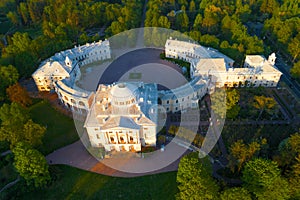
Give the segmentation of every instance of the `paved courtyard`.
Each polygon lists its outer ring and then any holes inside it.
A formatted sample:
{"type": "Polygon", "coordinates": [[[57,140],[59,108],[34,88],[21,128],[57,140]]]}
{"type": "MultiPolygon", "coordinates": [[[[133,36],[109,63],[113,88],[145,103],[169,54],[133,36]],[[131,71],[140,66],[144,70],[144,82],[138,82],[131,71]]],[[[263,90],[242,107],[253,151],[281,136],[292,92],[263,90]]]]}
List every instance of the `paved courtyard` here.
{"type": "MultiPolygon", "coordinates": [[[[111,84],[118,81],[141,81],[147,83],[157,83],[170,89],[176,88],[188,82],[182,74],[181,68],[175,64],[165,60],[160,60],[160,54],[164,51],[160,49],[148,48],[143,48],[145,49],[140,49],[129,52],[115,59],[112,63],[108,62],[88,65],[82,68],[82,75],[81,79],[77,83],[77,85],[82,88],[87,90],[92,91],[96,90],[98,84],[111,84]],[[133,79],[131,75],[129,75],[134,73],[139,74],[139,79],[133,79]]],[[[159,86],[159,89],[165,88],[159,86]]]]}
{"type": "Polygon", "coordinates": [[[156,156],[149,156],[144,158],[132,157],[124,157],[106,158],[100,162],[90,155],[80,140],[72,144],[57,150],[45,157],[49,164],[63,164],[79,168],[85,170],[94,172],[105,175],[121,177],[132,177],[141,176],[145,175],[173,171],[177,171],[179,162],[181,156],[177,155],[183,155],[189,152],[186,148],[178,145],[174,143],[168,148],[164,152],[156,151],[156,156]],[[169,162],[167,161],[174,159],[174,161],[164,167],[153,170],[165,162],[169,162]],[[117,166],[117,168],[125,170],[123,171],[117,170],[110,166],[117,166]]]}

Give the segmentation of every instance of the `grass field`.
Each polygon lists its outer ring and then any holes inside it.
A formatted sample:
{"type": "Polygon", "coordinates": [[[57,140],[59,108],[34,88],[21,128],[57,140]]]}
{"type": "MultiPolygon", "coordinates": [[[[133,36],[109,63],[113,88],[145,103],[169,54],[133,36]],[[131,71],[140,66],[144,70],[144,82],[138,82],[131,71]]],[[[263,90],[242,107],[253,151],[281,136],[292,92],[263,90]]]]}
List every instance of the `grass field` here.
{"type": "Polygon", "coordinates": [[[39,149],[44,155],[46,155],[59,148],[63,147],[76,141],[79,139],[74,123],[73,119],[70,118],[60,113],[53,108],[47,101],[44,100],[37,103],[30,107],[30,113],[32,118],[34,122],[38,123],[46,127],[47,129],[43,139],[43,145],[40,146],[39,149]]]}
{"type": "Polygon", "coordinates": [[[176,172],[172,172],[133,178],[123,178],[111,177],[93,173],[70,167],[61,165],[51,166],[51,171],[54,171],[58,178],[50,186],[45,189],[40,189],[36,191],[27,192],[23,192],[19,190],[15,193],[10,195],[14,196],[17,199],[26,199],[30,200],[35,199],[98,199],[104,200],[107,199],[109,200],[114,199],[165,199],[163,200],[174,199],[174,196],[177,191],[176,178],[176,172]]]}

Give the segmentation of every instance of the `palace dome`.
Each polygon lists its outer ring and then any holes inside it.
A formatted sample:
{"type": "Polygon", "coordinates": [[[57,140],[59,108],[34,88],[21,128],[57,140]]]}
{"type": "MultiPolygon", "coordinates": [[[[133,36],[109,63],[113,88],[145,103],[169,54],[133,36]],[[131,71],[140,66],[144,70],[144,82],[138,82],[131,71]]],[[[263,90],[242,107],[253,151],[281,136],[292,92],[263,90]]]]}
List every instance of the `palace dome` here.
{"type": "Polygon", "coordinates": [[[119,107],[126,107],[136,103],[136,96],[137,88],[135,85],[128,83],[118,83],[111,88],[110,95],[112,105],[119,107]]]}

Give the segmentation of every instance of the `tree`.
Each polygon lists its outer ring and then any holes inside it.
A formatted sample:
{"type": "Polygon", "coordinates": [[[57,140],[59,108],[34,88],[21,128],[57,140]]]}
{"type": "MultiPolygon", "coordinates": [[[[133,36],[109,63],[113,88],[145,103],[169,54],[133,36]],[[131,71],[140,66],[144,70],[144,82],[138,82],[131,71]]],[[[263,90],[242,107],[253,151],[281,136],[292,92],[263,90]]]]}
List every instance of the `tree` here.
{"type": "Polygon", "coordinates": [[[10,44],[9,45],[5,50],[8,54],[15,55],[22,52],[28,51],[32,51],[34,49],[31,49],[31,44],[32,40],[30,38],[28,33],[24,33],[16,32],[11,39],[12,39],[12,43],[10,44]]]}
{"type": "Polygon", "coordinates": [[[261,116],[264,111],[265,111],[270,114],[272,113],[273,109],[276,105],[276,101],[273,98],[264,96],[263,95],[261,96],[254,96],[254,100],[253,105],[255,108],[259,109],[259,112],[260,111],[258,116],[257,119],[260,119],[261,116]]]}
{"type": "Polygon", "coordinates": [[[272,14],[273,13],[279,8],[279,3],[275,0],[265,0],[264,2],[263,0],[260,8],[260,10],[263,14],[264,13],[272,14]]]}
{"type": "Polygon", "coordinates": [[[195,12],[196,7],[195,4],[194,0],[191,0],[189,6],[189,11],[191,12],[195,12]]]}
{"type": "Polygon", "coordinates": [[[178,169],[177,176],[176,180],[178,184],[179,193],[176,196],[177,199],[216,199],[218,192],[218,186],[215,182],[211,175],[211,165],[207,157],[199,160],[198,153],[191,153],[181,158],[178,169]]]}
{"type": "Polygon", "coordinates": [[[21,16],[24,23],[25,24],[27,24],[28,23],[30,19],[28,10],[27,5],[25,2],[21,2],[19,6],[19,11],[21,16]]]}
{"type": "Polygon", "coordinates": [[[295,159],[300,153],[300,147],[299,149],[300,143],[300,134],[298,133],[294,133],[296,134],[292,134],[289,138],[287,138],[280,143],[278,148],[279,154],[279,155],[274,156],[273,161],[274,159],[283,170],[283,173],[287,173],[292,169],[292,165],[296,162],[296,159],[295,159]]]}
{"type": "Polygon", "coordinates": [[[230,118],[234,118],[238,113],[240,109],[240,108],[237,104],[239,100],[240,97],[238,91],[235,89],[226,89],[226,91],[220,90],[216,91],[211,97],[212,97],[212,108],[219,116],[224,117],[227,115],[228,110],[229,112],[229,116],[230,118]],[[226,94],[226,99],[225,97],[226,94]],[[226,104],[225,102],[226,100],[226,104]]]}
{"type": "Polygon", "coordinates": [[[9,86],[6,90],[8,96],[10,100],[10,101],[18,103],[23,106],[25,107],[33,103],[27,92],[25,88],[22,87],[19,83],[15,83],[14,85],[9,86]]]}
{"type": "Polygon", "coordinates": [[[202,24],[202,15],[199,13],[198,13],[194,21],[194,22],[193,26],[194,30],[200,31],[202,24]]]}
{"type": "Polygon", "coordinates": [[[8,11],[7,18],[15,25],[19,25],[19,18],[16,12],[14,12],[10,11],[9,13],[8,11]]]}
{"type": "Polygon", "coordinates": [[[161,27],[166,28],[170,28],[171,24],[166,16],[160,16],[158,20],[158,26],[161,27]]]}
{"type": "Polygon", "coordinates": [[[240,98],[240,96],[237,90],[235,89],[227,89],[226,92],[226,106],[227,110],[228,110],[235,106],[238,102],[240,98]]]}
{"type": "Polygon", "coordinates": [[[299,59],[300,51],[300,33],[298,33],[296,37],[295,37],[289,42],[288,46],[288,50],[290,54],[291,54],[293,58],[293,63],[298,57],[299,59]]]}
{"type": "Polygon", "coordinates": [[[177,29],[182,31],[185,32],[183,31],[188,31],[189,25],[189,20],[188,16],[185,11],[183,12],[182,12],[176,15],[176,25],[177,29]]]}
{"type": "Polygon", "coordinates": [[[204,45],[213,47],[214,48],[218,48],[219,44],[219,40],[216,36],[207,34],[203,35],[202,35],[200,39],[200,43],[204,45]]]}
{"type": "Polygon", "coordinates": [[[206,28],[208,33],[215,33],[218,29],[218,24],[220,20],[220,16],[217,14],[221,13],[221,9],[220,8],[213,5],[209,5],[209,6],[205,8],[203,21],[202,26],[206,28]]]}
{"type": "Polygon", "coordinates": [[[300,78],[300,61],[299,61],[295,63],[294,64],[290,71],[291,75],[296,78],[300,78]]]}
{"type": "Polygon", "coordinates": [[[8,66],[0,66],[0,101],[2,101],[5,97],[5,92],[7,87],[17,82],[19,75],[17,70],[14,66],[10,65],[8,66]]]}
{"type": "Polygon", "coordinates": [[[42,139],[45,133],[46,129],[46,128],[40,125],[35,123],[30,119],[30,121],[29,119],[25,125],[24,123],[24,130],[23,128],[24,137],[24,141],[25,141],[32,146],[37,146],[41,144],[42,144],[42,139]]]}
{"type": "Polygon", "coordinates": [[[235,187],[233,188],[226,189],[221,193],[220,198],[222,200],[250,200],[252,199],[251,196],[247,190],[243,188],[239,187],[235,187]]]}
{"type": "Polygon", "coordinates": [[[246,163],[243,173],[242,179],[244,183],[244,188],[251,192],[260,200],[275,199],[280,200],[289,199],[289,193],[288,184],[286,180],[280,176],[280,170],[275,162],[261,158],[257,158],[253,160],[246,163]]]}
{"type": "Polygon", "coordinates": [[[240,171],[246,162],[250,160],[254,155],[255,153],[260,151],[261,147],[261,144],[255,141],[254,141],[249,144],[248,145],[244,144],[243,140],[238,140],[238,141],[232,144],[229,149],[230,154],[229,155],[229,165],[231,169],[234,173],[236,165],[237,167],[237,171],[240,172],[240,171]]]}
{"type": "Polygon", "coordinates": [[[44,134],[46,129],[38,124],[37,124],[30,120],[28,111],[20,105],[14,102],[10,105],[5,103],[0,109],[0,118],[1,122],[0,133],[0,140],[8,141],[13,148],[18,142],[25,141],[31,145],[36,146],[41,144],[41,140],[44,134]]]}
{"type": "Polygon", "coordinates": [[[232,107],[228,110],[227,110],[226,114],[226,118],[230,119],[234,119],[238,116],[240,109],[241,109],[239,105],[235,105],[232,107]]]}
{"type": "Polygon", "coordinates": [[[27,144],[20,141],[12,151],[14,155],[14,165],[17,170],[19,173],[27,182],[29,185],[32,181],[33,182],[35,187],[38,187],[45,186],[50,179],[50,175],[48,169],[48,165],[46,160],[44,156],[38,151],[32,148],[27,144]]]}

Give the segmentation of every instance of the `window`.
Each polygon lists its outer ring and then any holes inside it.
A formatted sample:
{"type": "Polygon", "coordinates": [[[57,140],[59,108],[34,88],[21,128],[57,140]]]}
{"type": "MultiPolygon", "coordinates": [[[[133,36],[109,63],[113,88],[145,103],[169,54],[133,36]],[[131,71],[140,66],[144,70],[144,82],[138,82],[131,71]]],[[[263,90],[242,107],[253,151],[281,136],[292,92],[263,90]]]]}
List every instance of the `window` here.
{"type": "Polygon", "coordinates": [[[176,100],[176,103],[178,103],[178,100],[176,100]]]}
{"type": "Polygon", "coordinates": [[[167,100],[167,104],[169,104],[169,100],[167,100]]]}
{"type": "Polygon", "coordinates": [[[113,136],[112,138],[111,136],[110,139],[111,143],[115,143],[114,140],[113,136]]]}
{"type": "Polygon", "coordinates": [[[97,139],[100,139],[99,135],[97,133],[96,135],[97,139]]]}
{"type": "Polygon", "coordinates": [[[148,128],[144,127],[144,130],[148,130],[148,128]]]}
{"type": "Polygon", "coordinates": [[[184,98],[182,98],[182,101],[184,101],[184,98]]]}
{"type": "Polygon", "coordinates": [[[79,105],[81,106],[85,106],[85,104],[81,101],[79,101],[79,105]]]}
{"type": "Polygon", "coordinates": [[[97,131],[100,129],[96,128],[93,130],[97,131]]]}
{"type": "Polygon", "coordinates": [[[134,137],[130,136],[129,141],[132,142],[133,142],[133,138],[134,137]]]}
{"type": "Polygon", "coordinates": [[[178,107],[176,107],[175,110],[178,110],[178,107]]]}

